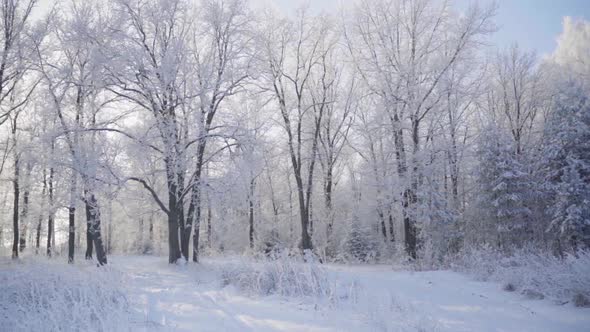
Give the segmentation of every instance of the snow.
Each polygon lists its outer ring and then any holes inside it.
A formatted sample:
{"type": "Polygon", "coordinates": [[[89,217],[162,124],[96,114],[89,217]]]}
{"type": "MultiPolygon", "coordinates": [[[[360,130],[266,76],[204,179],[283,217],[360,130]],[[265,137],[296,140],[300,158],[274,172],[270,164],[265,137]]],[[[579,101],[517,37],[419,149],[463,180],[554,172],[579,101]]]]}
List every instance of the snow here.
{"type": "MultiPolygon", "coordinates": [[[[99,273],[93,272],[94,267],[84,262],[73,265],[53,263],[39,267],[39,262],[27,263],[0,262],[0,318],[4,320],[26,310],[22,306],[27,303],[13,303],[7,295],[22,291],[34,281],[40,289],[48,279],[41,269],[54,271],[49,276],[62,273],[57,279],[68,283],[60,286],[48,283],[56,293],[63,292],[63,288],[84,287],[79,283],[71,283],[80,276],[109,283],[99,288],[105,293],[123,290],[126,301],[118,301],[129,305],[128,316],[125,320],[120,313],[128,311],[123,307],[116,308],[120,312],[117,316],[108,310],[99,312],[110,315],[111,322],[101,324],[109,330],[132,331],[590,331],[590,309],[576,308],[570,304],[558,305],[548,300],[528,300],[519,294],[502,291],[501,284],[475,281],[462,274],[449,271],[431,271],[423,272],[401,271],[385,265],[319,265],[313,270],[327,280],[328,296],[286,296],[284,292],[261,294],[245,291],[241,286],[224,279],[223,275],[228,269],[269,271],[268,264],[284,264],[284,262],[255,262],[248,258],[207,258],[200,264],[168,265],[165,258],[145,256],[112,256],[108,269],[98,268],[99,273]],[[18,280],[9,278],[18,272],[18,280]]],[[[12,331],[27,330],[31,322],[47,318],[36,311],[29,311],[26,316],[29,323],[13,326],[12,331]]],[[[95,305],[109,303],[85,301],[76,305],[95,305]]],[[[83,315],[88,313],[78,307],[74,312],[83,315]]],[[[110,298],[107,296],[98,296],[97,301],[110,298]]],[[[301,272],[308,268],[301,262],[301,272]]],[[[0,331],[6,327],[5,322],[1,322],[0,331]]],[[[75,329],[71,324],[62,330],[75,329]]],[[[58,306],[51,306],[49,310],[57,310],[58,306]]],[[[76,317],[79,324],[83,317],[76,317]]]]}

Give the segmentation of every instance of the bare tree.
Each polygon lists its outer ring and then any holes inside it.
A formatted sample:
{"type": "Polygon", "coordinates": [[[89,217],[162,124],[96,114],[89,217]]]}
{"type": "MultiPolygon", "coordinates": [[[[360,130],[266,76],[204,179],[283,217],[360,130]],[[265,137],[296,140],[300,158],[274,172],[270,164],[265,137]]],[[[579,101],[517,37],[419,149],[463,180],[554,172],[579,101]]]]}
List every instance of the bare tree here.
{"type": "Polygon", "coordinates": [[[499,53],[493,66],[492,87],[488,101],[490,102],[489,109],[493,112],[500,123],[504,123],[509,130],[515,143],[516,153],[520,155],[523,149],[523,145],[530,142],[534,124],[540,112],[543,93],[540,73],[535,69],[536,58],[534,53],[521,51],[516,43],[504,53],[499,53]]]}
{"type": "Polygon", "coordinates": [[[398,177],[402,180],[401,201],[404,224],[404,235],[407,253],[413,259],[417,258],[418,230],[416,223],[416,214],[417,194],[421,176],[420,163],[423,132],[422,122],[440,104],[441,96],[438,91],[442,78],[453,64],[462,60],[466,50],[476,46],[481,37],[492,31],[490,20],[494,13],[494,7],[483,10],[476,6],[471,7],[461,18],[454,15],[446,2],[438,3],[431,0],[384,0],[373,2],[364,1],[357,7],[354,18],[346,32],[347,43],[358,71],[364,82],[382,101],[388,115],[393,135],[398,177]],[[406,141],[408,137],[410,141],[409,147],[406,141]]]}
{"type": "Polygon", "coordinates": [[[214,120],[224,100],[239,91],[249,74],[250,63],[251,41],[252,37],[248,35],[247,29],[250,23],[250,19],[245,2],[241,0],[213,1],[208,0],[202,2],[202,26],[197,26],[192,37],[191,49],[192,63],[195,68],[196,89],[198,96],[195,109],[196,115],[196,139],[189,141],[187,145],[196,144],[195,168],[189,186],[191,195],[186,224],[183,233],[186,252],[188,256],[188,242],[194,222],[193,245],[193,261],[197,263],[198,257],[202,195],[202,178],[208,142],[214,137],[225,136],[218,131],[222,128],[214,125],[214,120]]]}
{"type": "MultiPolygon", "coordinates": [[[[279,109],[287,139],[287,144],[294,178],[296,183],[301,225],[301,238],[300,247],[304,250],[314,249],[310,233],[310,212],[313,189],[313,178],[318,151],[320,129],[326,104],[325,96],[315,104],[310,95],[310,85],[314,75],[322,76],[326,71],[325,61],[328,53],[334,47],[335,41],[330,20],[325,17],[310,17],[305,10],[299,10],[295,21],[267,19],[272,22],[261,34],[261,46],[265,52],[263,56],[264,68],[263,79],[265,83],[264,89],[273,95],[279,109]],[[307,121],[311,121],[311,131],[307,132],[305,128],[307,121]]],[[[324,80],[324,85],[332,84],[324,80]]]]}

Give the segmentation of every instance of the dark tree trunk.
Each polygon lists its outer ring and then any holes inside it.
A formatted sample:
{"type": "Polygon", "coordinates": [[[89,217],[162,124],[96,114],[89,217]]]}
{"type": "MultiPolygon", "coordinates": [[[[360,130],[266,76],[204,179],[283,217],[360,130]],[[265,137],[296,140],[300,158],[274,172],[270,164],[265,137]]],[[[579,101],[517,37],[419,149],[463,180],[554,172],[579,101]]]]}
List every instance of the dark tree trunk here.
{"type": "Polygon", "coordinates": [[[333,216],[332,195],[332,189],[333,185],[332,176],[332,163],[330,160],[328,163],[328,169],[325,182],[324,189],[325,206],[326,210],[327,223],[326,234],[327,242],[330,243],[331,238],[333,230],[333,222],[334,214],[333,216]]]}
{"type": "Polygon", "coordinates": [[[14,167],[15,167],[14,171],[13,188],[14,192],[13,215],[13,239],[12,256],[13,260],[18,258],[19,250],[19,201],[20,196],[19,181],[19,159],[17,155],[15,158],[14,167]]]}
{"type": "Polygon", "coordinates": [[[52,245],[53,241],[54,221],[54,217],[52,212],[50,212],[48,220],[48,226],[47,245],[47,254],[50,258],[52,255],[52,249],[53,251],[52,245]]]}
{"type": "Polygon", "coordinates": [[[109,217],[109,221],[107,227],[108,238],[107,245],[107,255],[110,255],[112,251],[112,247],[113,241],[112,242],[113,234],[113,216],[112,205],[112,201],[110,198],[108,203],[109,217]]]}
{"type": "Polygon", "coordinates": [[[86,232],[86,246],[85,259],[90,260],[92,259],[93,253],[93,248],[92,227],[92,210],[88,202],[85,203],[86,223],[87,227],[86,232]]]}
{"type": "Polygon", "coordinates": [[[305,201],[303,184],[300,176],[295,175],[298,192],[299,209],[301,222],[301,239],[300,246],[302,250],[309,250],[313,249],[311,238],[308,231],[309,227],[309,214],[307,210],[305,201]]]}
{"type": "Polygon", "coordinates": [[[251,249],[255,248],[254,247],[254,197],[255,181],[253,178],[250,182],[249,194],[249,198],[248,202],[249,206],[249,244],[251,249]]]}
{"type": "Polygon", "coordinates": [[[311,238],[307,229],[308,227],[309,221],[309,217],[307,213],[305,208],[299,210],[303,210],[302,215],[301,216],[302,230],[300,246],[302,250],[312,250],[313,246],[311,238]]]}
{"type": "MultiPolygon", "coordinates": [[[[377,212],[379,219],[380,227],[382,236],[383,236],[384,241],[387,241],[387,234],[385,221],[385,217],[383,211],[383,207],[381,206],[377,208],[377,212]]],[[[381,203],[378,203],[378,205],[381,205],[381,203]]]]}
{"type": "Polygon", "coordinates": [[[40,245],[41,234],[42,222],[42,218],[40,215],[38,222],[36,230],[35,245],[35,253],[37,254],[39,253],[40,245]]]}
{"type": "Polygon", "coordinates": [[[307,212],[308,210],[309,228],[309,236],[312,237],[313,237],[314,229],[314,223],[313,214],[312,201],[309,201],[309,196],[308,198],[308,205],[307,212]]]}
{"type": "Polygon", "coordinates": [[[187,232],[186,236],[190,238],[190,231],[189,224],[192,228],[193,232],[193,256],[192,258],[193,262],[198,262],[199,249],[199,245],[201,210],[201,193],[202,195],[201,186],[203,164],[206,142],[201,140],[197,149],[197,159],[195,173],[195,179],[192,185],[191,192],[191,198],[188,211],[187,224],[186,230],[187,232]]]}
{"type": "Polygon", "coordinates": [[[53,199],[53,180],[54,172],[53,168],[50,169],[49,186],[49,210],[48,223],[47,246],[47,254],[50,258],[52,255],[52,249],[53,251],[52,245],[53,241],[54,223],[53,199]]]}
{"type": "Polygon", "coordinates": [[[177,203],[177,215],[179,226],[180,247],[182,256],[187,262],[189,259],[189,255],[190,233],[191,229],[186,230],[193,225],[189,225],[187,220],[185,220],[184,211],[184,204],[180,198],[184,190],[184,173],[177,173],[178,185],[178,190],[177,197],[179,197],[177,203]]]}
{"type": "Polygon", "coordinates": [[[208,196],[207,199],[207,244],[209,248],[212,248],[212,223],[211,225],[212,219],[212,211],[210,199],[208,196]]]}
{"type": "Polygon", "coordinates": [[[107,258],[103,242],[101,231],[101,216],[99,207],[97,199],[93,193],[89,193],[89,194],[86,198],[86,203],[90,211],[91,227],[91,235],[95,249],[96,249],[96,255],[99,265],[107,265],[107,258]]]}
{"type": "Polygon", "coordinates": [[[20,221],[21,226],[22,224],[22,231],[20,235],[19,233],[19,251],[22,252],[26,249],[28,228],[27,221],[29,202],[29,191],[28,189],[24,191],[23,198],[23,208],[21,212],[20,221]]]}
{"type": "MultiPolygon", "coordinates": [[[[181,251],[179,237],[179,226],[178,203],[177,196],[178,192],[176,184],[174,180],[170,178],[168,185],[168,205],[169,209],[168,214],[169,242],[169,263],[176,263],[181,256],[181,251]]],[[[175,178],[176,174],[172,173],[175,178]]]]}
{"type": "Polygon", "coordinates": [[[408,189],[404,194],[403,203],[404,225],[405,245],[406,251],[410,258],[414,260],[417,259],[417,230],[415,220],[410,210],[410,206],[414,206],[416,202],[416,198],[415,195],[411,189],[408,189]]]}
{"type": "Polygon", "coordinates": [[[178,234],[179,230],[179,227],[177,213],[174,209],[171,209],[168,216],[169,244],[169,263],[176,263],[181,256],[179,238],[178,234]]]}
{"type": "Polygon", "coordinates": [[[70,206],[68,209],[69,230],[68,235],[68,263],[74,263],[75,239],[75,206],[70,206]]]}
{"type": "Polygon", "coordinates": [[[152,247],[154,238],[154,234],[153,230],[154,228],[153,219],[153,215],[154,214],[150,215],[149,224],[149,242],[150,248],[152,247]]]}
{"type": "Polygon", "coordinates": [[[394,226],[394,222],[392,214],[392,212],[390,209],[388,217],[389,223],[390,238],[390,242],[395,242],[395,235],[394,226]]]}

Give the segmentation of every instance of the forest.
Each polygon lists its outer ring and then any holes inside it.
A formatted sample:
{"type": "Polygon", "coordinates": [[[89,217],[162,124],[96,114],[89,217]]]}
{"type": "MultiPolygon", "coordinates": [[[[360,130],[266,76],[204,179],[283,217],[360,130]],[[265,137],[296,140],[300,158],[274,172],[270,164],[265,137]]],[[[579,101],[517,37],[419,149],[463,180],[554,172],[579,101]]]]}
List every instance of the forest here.
{"type": "MultiPolygon", "coordinates": [[[[182,268],[200,271],[217,258],[240,257],[260,263],[328,269],[332,266],[400,266],[405,270],[482,272],[489,275],[515,266],[546,278],[530,287],[498,278],[505,291],[517,290],[528,297],[547,297],[590,308],[590,22],[565,16],[554,53],[540,55],[515,43],[508,47],[496,46],[491,39],[500,28],[494,20],[500,4],[476,0],[465,6],[442,0],[364,0],[345,2],[339,11],[325,14],[304,6],[287,14],[254,0],[85,0],[49,1],[50,6],[39,6],[38,0],[0,0],[0,240],[0,275],[19,260],[32,269],[61,262],[107,273],[117,265],[142,266],[129,258],[150,259],[144,264],[170,263],[160,269],[182,268]]],[[[243,268],[224,272],[224,281],[251,288],[243,268]]],[[[112,328],[89,325],[90,330],[118,330],[112,328]]],[[[0,296],[0,305],[11,300],[0,296]]]]}

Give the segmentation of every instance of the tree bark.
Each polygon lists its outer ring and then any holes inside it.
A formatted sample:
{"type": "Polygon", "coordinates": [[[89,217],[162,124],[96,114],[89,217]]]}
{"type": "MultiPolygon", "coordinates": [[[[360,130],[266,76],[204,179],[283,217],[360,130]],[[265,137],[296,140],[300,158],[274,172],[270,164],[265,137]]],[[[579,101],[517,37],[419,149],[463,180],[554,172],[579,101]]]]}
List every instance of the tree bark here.
{"type": "Polygon", "coordinates": [[[86,202],[85,204],[86,222],[87,227],[86,232],[86,246],[85,259],[87,260],[91,260],[93,255],[93,248],[92,227],[92,213],[90,205],[86,202]]]}
{"type": "Polygon", "coordinates": [[[169,176],[173,176],[168,181],[168,209],[169,251],[169,263],[174,264],[181,256],[181,251],[179,239],[179,223],[178,206],[179,202],[177,197],[178,193],[176,181],[175,182],[176,173],[168,172],[169,176]]]}
{"type": "Polygon", "coordinates": [[[91,220],[91,235],[93,242],[94,246],[96,249],[96,255],[99,265],[107,265],[107,258],[102,238],[101,229],[101,216],[98,201],[93,193],[89,192],[89,193],[85,200],[86,200],[87,207],[90,211],[89,215],[91,220]]]}
{"type": "Polygon", "coordinates": [[[389,209],[388,216],[389,224],[390,238],[390,242],[395,242],[395,235],[394,226],[394,222],[391,209],[390,211],[389,209]]]}
{"type": "Polygon", "coordinates": [[[37,254],[39,253],[40,245],[41,234],[42,222],[42,214],[39,218],[36,229],[35,246],[35,253],[37,254]]]}
{"type": "Polygon", "coordinates": [[[71,263],[70,264],[74,262],[75,242],[75,206],[70,206],[68,209],[68,216],[69,224],[68,231],[69,229],[68,236],[68,263],[71,263]]]}
{"type": "Polygon", "coordinates": [[[181,200],[182,193],[184,192],[184,174],[181,172],[177,174],[178,191],[177,195],[178,199],[177,206],[177,216],[179,224],[179,233],[181,253],[182,257],[187,261],[189,260],[190,233],[191,230],[186,231],[186,228],[192,226],[188,224],[187,220],[185,220],[184,211],[184,205],[181,200]]]}
{"type": "Polygon", "coordinates": [[[22,252],[26,249],[27,239],[27,233],[28,229],[27,220],[29,204],[29,191],[28,189],[23,192],[23,207],[21,213],[20,219],[20,223],[22,226],[22,231],[19,235],[19,251],[22,252]]]}
{"type": "Polygon", "coordinates": [[[250,184],[248,199],[249,209],[249,244],[251,249],[255,248],[254,247],[254,197],[255,183],[255,179],[251,179],[250,184]]]}
{"type": "Polygon", "coordinates": [[[207,200],[207,244],[209,248],[212,248],[212,210],[211,205],[210,198],[208,195],[207,200]]]}
{"type": "Polygon", "coordinates": [[[191,220],[191,224],[193,228],[193,262],[198,262],[199,246],[200,223],[201,215],[201,203],[200,176],[198,181],[193,184],[193,189],[190,206],[189,207],[189,219],[191,220]]]}
{"type": "Polygon", "coordinates": [[[69,202],[68,211],[68,263],[74,263],[75,245],[75,219],[76,203],[77,181],[77,177],[75,173],[72,174],[71,182],[69,202]]]}
{"type": "Polygon", "coordinates": [[[20,195],[19,182],[19,158],[17,154],[15,157],[14,168],[13,191],[14,200],[13,207],[13,237],[12,258],[17,260],[19,252],[18,248],[19,244],[19,199],[20,195]]]}
{"type": "MultiPolygon", "coordinates": [[[[49,173],[49,180],[48,184],[49,192],[49,212],[48,223],[47,246],[47,254],[50,258],[52,255],[53,232],[54,230],[54,190],[53,185],[54,173],[54,169],[55,168],[51,167],[49,173]]],[[[52,145],[52,153],[53,151],[53,143],[52,145]]]]}
{"type": "Polygon", "coordinates": [[[202,140],[199,144],[197,150],[195,174],[195,179],[192,184],[191,193],[191,199],[188,211],[187,224],[185,230],[186,231],[185,236],[190,237],[190,232],[192,227],[193,233],[193,262],[198,262],[199,246],[200,223],[202,203],[201,200],[201,185],[203,166],[204,156],[206,145],[206,141],[202,140]]]}

